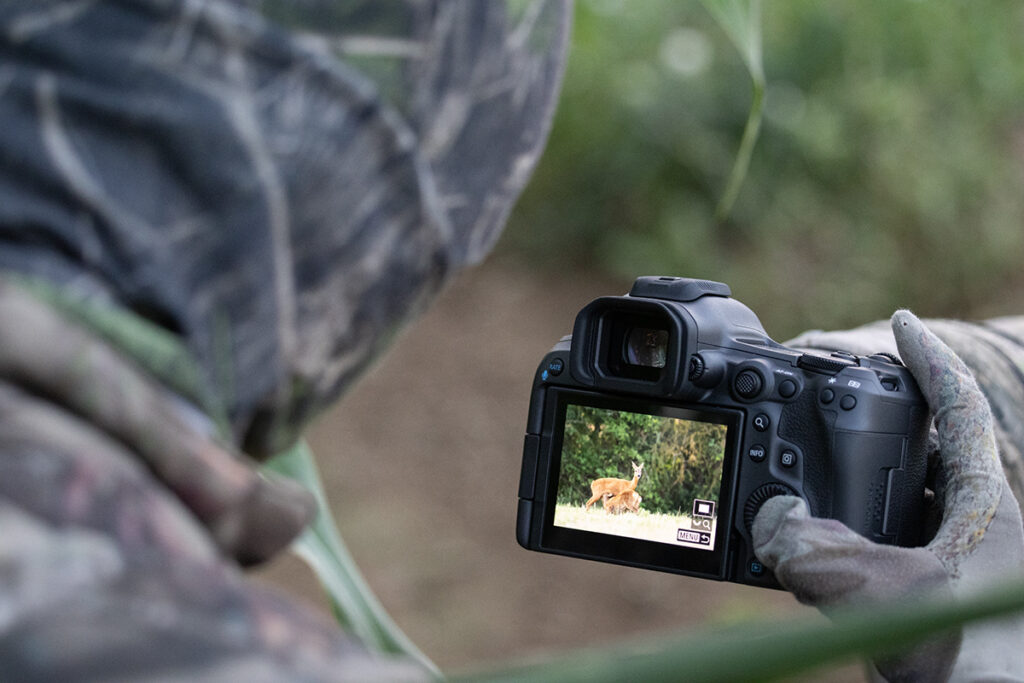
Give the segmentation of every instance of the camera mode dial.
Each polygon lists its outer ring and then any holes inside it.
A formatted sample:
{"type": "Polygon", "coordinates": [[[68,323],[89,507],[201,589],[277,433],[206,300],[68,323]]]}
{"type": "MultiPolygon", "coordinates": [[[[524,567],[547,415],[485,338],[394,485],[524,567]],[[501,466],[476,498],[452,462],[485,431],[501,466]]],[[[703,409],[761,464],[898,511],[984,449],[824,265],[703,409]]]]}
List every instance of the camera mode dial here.
{"type": "Polygon", "coordinates": [[[755,518],[762,505],[768,500],[773,497],[783,495],[790,495],[794,496],[798,495],[792,488],[784,484],[777,482],[771,482],[761,486],[752,493],[747,500],[744,509],[744,521],[746,529],[752,535],[752,526],[755,518]]]}

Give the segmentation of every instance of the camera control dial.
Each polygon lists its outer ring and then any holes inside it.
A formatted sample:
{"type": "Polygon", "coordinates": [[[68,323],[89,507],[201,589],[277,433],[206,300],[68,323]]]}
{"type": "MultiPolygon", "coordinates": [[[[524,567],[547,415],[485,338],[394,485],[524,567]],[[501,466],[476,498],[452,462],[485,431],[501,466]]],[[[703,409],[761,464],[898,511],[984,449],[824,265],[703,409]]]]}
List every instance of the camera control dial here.
{"type": "Polygon", "coordinates": [[[688,379],[693,382],[697,382],[704,374],[706,370],[706,364],[702,356],[695,354],[690,359],[688,371],[688,379]]]}
{"type": "Polygon", "coordinates": [[[746,502],[744,508],[744,521],[747,531],[752,534],[752,526],[755,518],[762,505],[768,500],[773,497],[781,495],[790,495],[794,496],[798,495],[792,488],[779,482],[771,482],[761,486],[751,493],[746,502]]]}

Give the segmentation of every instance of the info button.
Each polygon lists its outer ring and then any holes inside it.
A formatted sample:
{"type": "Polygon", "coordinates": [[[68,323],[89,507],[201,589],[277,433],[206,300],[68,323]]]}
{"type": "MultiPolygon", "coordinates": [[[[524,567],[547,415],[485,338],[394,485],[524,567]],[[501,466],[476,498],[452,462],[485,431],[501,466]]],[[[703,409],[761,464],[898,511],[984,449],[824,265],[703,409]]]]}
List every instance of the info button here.
{"type": "Polygon", "coordinates": [[[753,462],[761,462],[765,460],[766,456],[766,449],[763,445],[755,444],[748,449],[748,455],[753,462]]]}

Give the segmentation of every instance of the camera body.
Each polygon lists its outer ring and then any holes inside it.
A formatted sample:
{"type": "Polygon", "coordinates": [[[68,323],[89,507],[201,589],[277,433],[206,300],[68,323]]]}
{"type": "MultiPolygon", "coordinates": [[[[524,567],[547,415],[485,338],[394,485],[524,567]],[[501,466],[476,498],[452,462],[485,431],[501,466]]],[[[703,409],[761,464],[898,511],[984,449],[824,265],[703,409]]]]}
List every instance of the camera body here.
{"type": "Polygon", "coordinates": [[[837,519],[873,542],[906,546],[919,545],[923,521],[929,412],[915,381],[898,359],[882,354],[863,357],[841,352],[826,355],[789,348],[770,339],[754,312],[735,299],[724,283],[680,278],[640,277],[626,297],[601,297],[579,311],[572,335],[559,341],[540,363],[533,383],[519,490],[516,539],[524,548],[700,577],[777,588],[773,575],[752,554],[751,526],[759,508],[770,497],[781,494],[802,496],[814,516],[837,519]]]}

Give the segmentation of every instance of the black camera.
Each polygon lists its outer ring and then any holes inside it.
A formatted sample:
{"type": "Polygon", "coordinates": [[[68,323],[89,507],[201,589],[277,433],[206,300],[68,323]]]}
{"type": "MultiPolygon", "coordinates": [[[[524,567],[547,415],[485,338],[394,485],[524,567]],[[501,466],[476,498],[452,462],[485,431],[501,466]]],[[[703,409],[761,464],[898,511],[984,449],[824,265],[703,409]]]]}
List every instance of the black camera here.
{"type": "Polygon", "coordinates": [[[735,299],[724,283],[672,277],[640,277],[627,296],[598,298],[578,313],[572,335],[561,340],[542,360],[533,383],[519,490],[517,541],[528,549],[714,579],[771,587],[779,585],[752,553],[751,526],[762,503],[777,494],[803,497],[814,516],[837,519],[873,542],[914,547],[922,541],[929,409],[909,371],[893,355],[820,354],[789,348],[770,339],[754,312],[735,299]]]}

